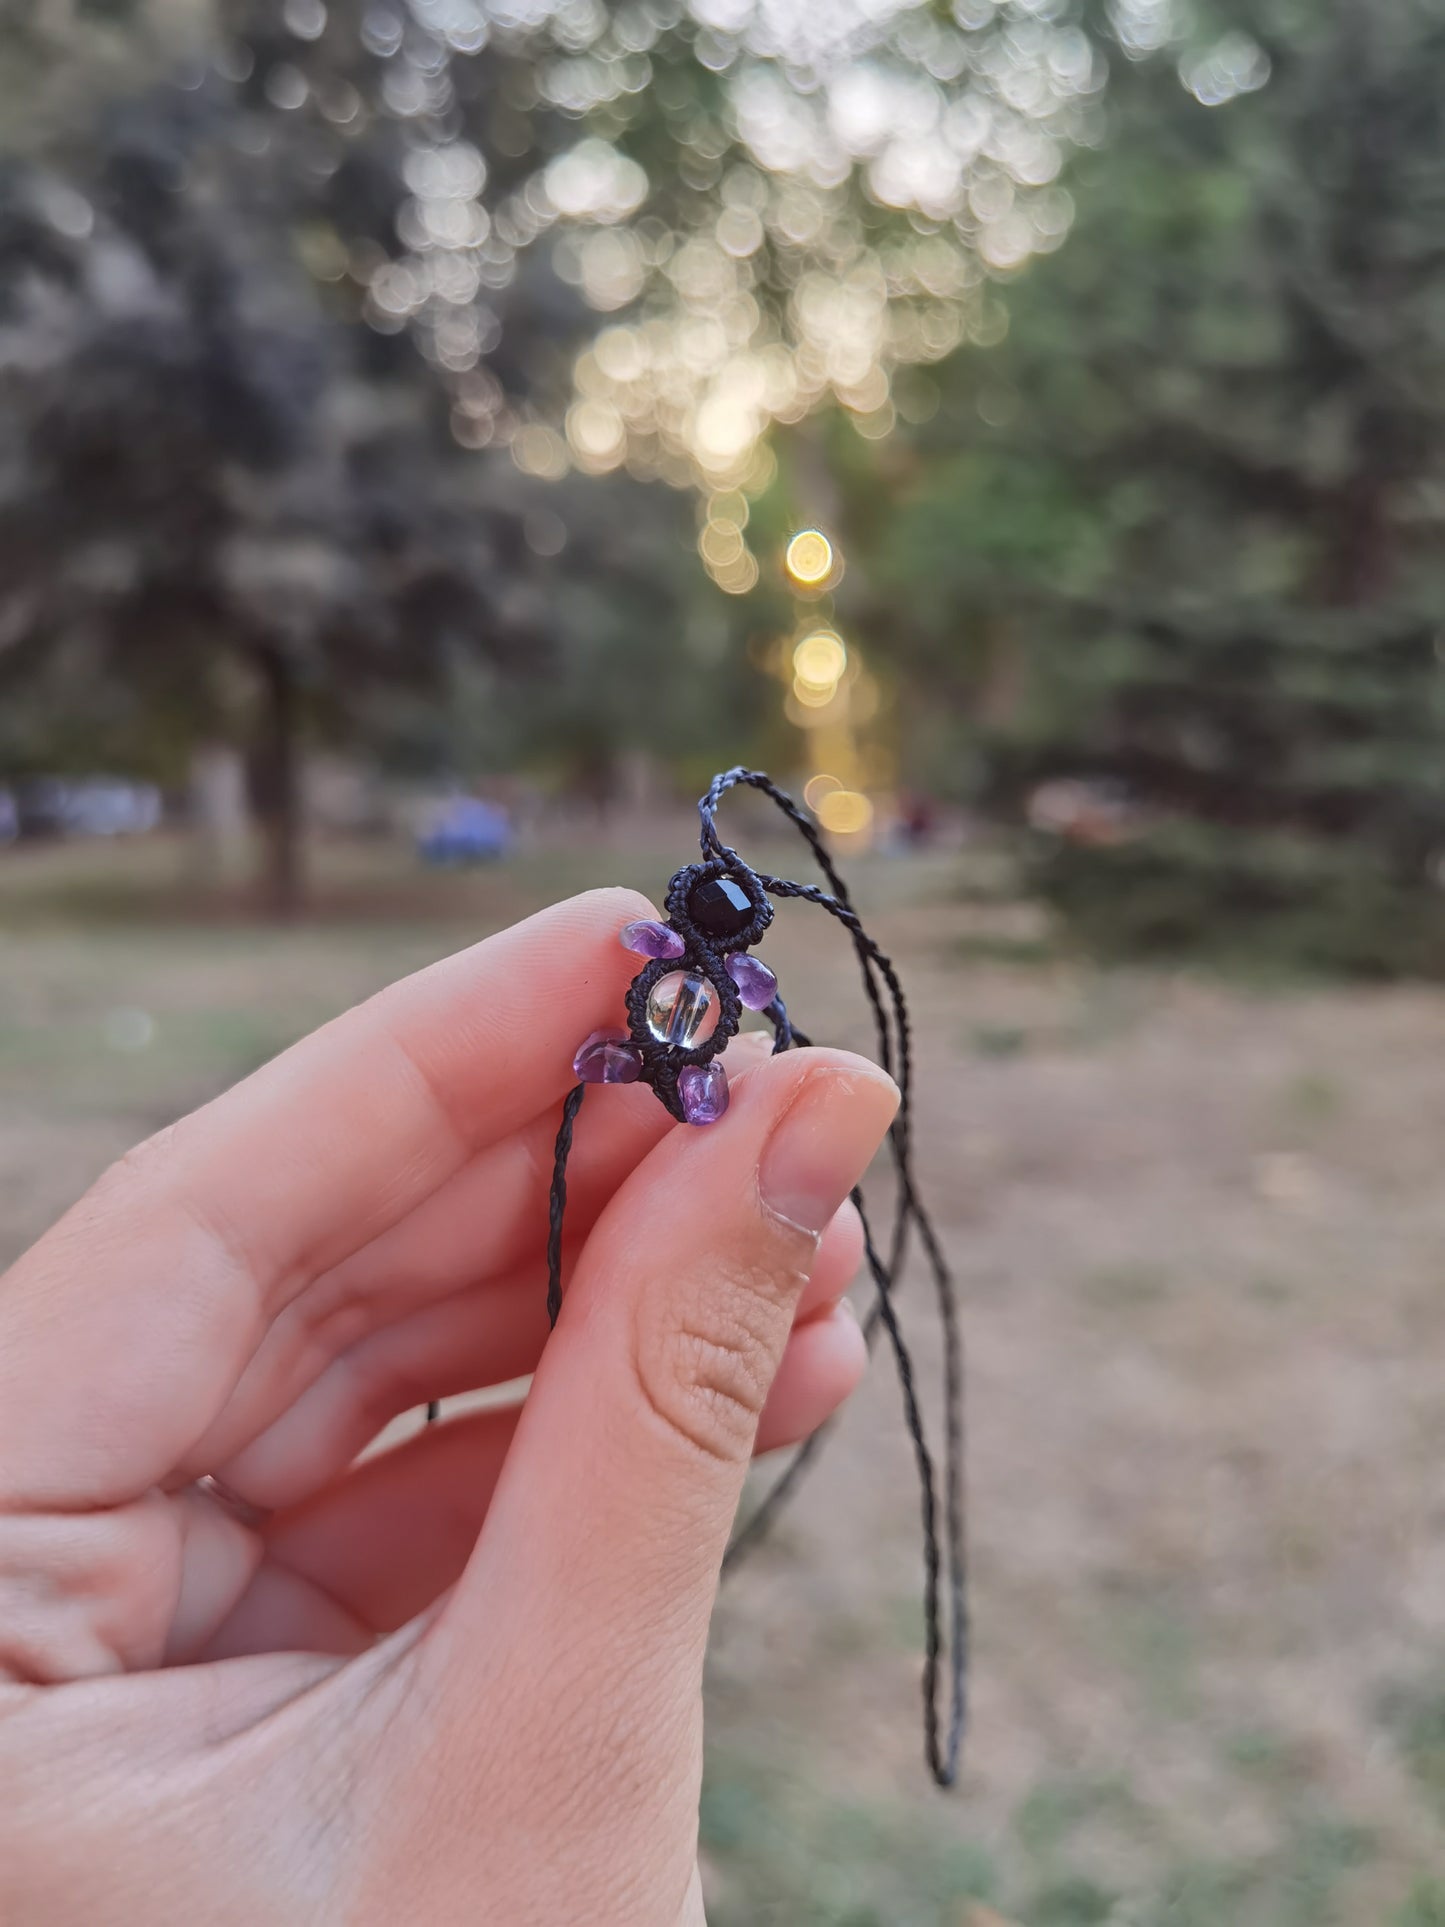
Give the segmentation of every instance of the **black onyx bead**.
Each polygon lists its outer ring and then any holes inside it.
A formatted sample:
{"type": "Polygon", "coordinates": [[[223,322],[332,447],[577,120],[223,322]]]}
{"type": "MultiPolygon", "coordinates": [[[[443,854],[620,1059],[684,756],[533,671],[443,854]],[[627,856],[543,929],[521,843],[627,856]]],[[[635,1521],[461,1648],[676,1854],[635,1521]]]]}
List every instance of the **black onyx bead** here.
{"type": "Polygon", "coordinates": [[[724,876],[705,880],[695,885],[688,896],[688,912],[695,925],[709,937],[722,941],[734,939],[751,925],[757,912],[748,894],[737,881],[724,876]]]}

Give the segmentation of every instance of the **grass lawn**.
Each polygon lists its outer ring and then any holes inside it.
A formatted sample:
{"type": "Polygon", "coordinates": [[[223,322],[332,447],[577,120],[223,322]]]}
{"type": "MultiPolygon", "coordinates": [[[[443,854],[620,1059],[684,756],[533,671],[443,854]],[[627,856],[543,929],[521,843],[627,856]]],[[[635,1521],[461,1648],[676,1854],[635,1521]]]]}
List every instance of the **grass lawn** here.
{"type": "MultiPolygon", "coordinates": [[[[969,898],[956,858],[862,863],[859,897],[910,988],[919,1034],[921,1160],[968,1306],[976,1717],[961,1791],[935,1795],[920,1760],[917,1500],[894,1386],[882,1359],[776,1537],[725,1591],[712,1650],[704,1843],[713,1927],[998,1927],[1445,1927],[1445,1078],[1445,996],[1425,990],[1247,990],[1189,978],[1100,973],[1054,953],[1031,920],[969,898]]],[[[416,876],[405,853],[382,847],[322,854],[315,917],[285,930],[250,921],[233,893],[185,878],[177,846],[0,853],[0,1259],[19,1251],[119,1152],[379,985],[585,882],[626,880],[659,892],[691,837],[681,817],[462,876],[416,876]]],[[[866,1045],[868,1030],[847,946],[806,907],[790,906],[766,946],[802,1023],[819,1036],[866,1045]]],[[[936,1330],[912,1285],[913,1330],[926,1359],[936,1330]]]]}

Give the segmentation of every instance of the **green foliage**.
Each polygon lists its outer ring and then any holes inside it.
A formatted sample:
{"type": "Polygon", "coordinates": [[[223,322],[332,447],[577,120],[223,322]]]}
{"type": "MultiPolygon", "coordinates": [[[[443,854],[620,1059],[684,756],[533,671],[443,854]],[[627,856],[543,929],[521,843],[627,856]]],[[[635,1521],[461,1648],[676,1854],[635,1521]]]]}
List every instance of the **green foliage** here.
{"type": "Polygon", "coordinates": [[[38,9],[0,0],[0,682],[14,706],[0,741],[0,775],[94,758],[174,777],[196,737],[237,737],[252,747],[254,788],[293,873],[297,741],[315,735],[362,742],[395,763],[468,775],[505,761],[607,796],[621,757],[645,744],[687,767],[746,750],[761,699],[737,696],[742,612],[705,587],[683,506],[616,478],[587,490],[568,466],[733,489],[769,421],[869,387],[882,368],[938,354],[983,307],[981,257],[1000,230],[972,206],[971,183],[1059,230],[1058,155],[1090,127],[1101,77],[1087,43],[1014,1],[972,17],[899,5],[840,20],[818,10],[796,42],[766,21],[685,6],[319,5],[313,0],[72,0],[38,9]],[[937,130],[954,106],[994,137],[966,166],[937,130]],[[582,352],[609,323],[621,353],[582,352]]]}
{"type": "MultiPolygon", "coordinates": [[[[198,11],[181,39],[143,3],[0,25],[34,109],[7,121],[0,198],[0,778],[98,765],[180,783],[197,740],[232,739],[250,752],[253,802],[271,825],[272,891],[279,901],[297,893],[297,745],[307,738],[364,744],[384,760],[438,776],[533,764],[606,795],[619,757],[645,739],[684,751],[743,735],[747,717],[722,699],[732,632],[695,567],[689,509],[666,491],[573,481],[561,490],[519,475],[504,447],[478,449],[478,433],[557,401],[591,315],[545,251],[492,259],[476,339],[494,349],[487,371],[443,366],[435,328],[405,333],[367,306],[369,280],[395,247],[417,161],[439,136],[383,104],[389,66],[345,9],[313,10],[324,32],[296,29],[308,13],[263,0],[198,11]]],[[[470,72],[467,109],[485,135],[487,175],[503,193],[572,136],[568,116],[538,108],[515,155],[493,90],[518,85],[551,44],[522,45],[470,72]]]]}
{"type": "Polygon", "coordinates": [[[1057,258],[1034,264],[1009,293],[1008,340],[949,364],[941,407],[893,524],[877,540],[878,568],[913,660],[958,713],[982,797],[1017,812],[1042,778],[1066,776],[1109,785],[1136,834],[1039,848],[1032,881],[1086,941],[1113,955],[1257,951],[1272,961],[1369,975],[1445,973],[1436,862],[1445,842],[1445,681],[1438,649],[1440,484],[1445,475],[1444,107],[1434,78],[1445,49],[1445,18],[1411,0],[1314,10],[1243,0],[1200,11],[1190,45],[1114,66],[1109,142],[1074,169],[1077,226],[1057,258]]]}
{"type": "Polygon", "coordinates": [[[1388,1927],[1445,1927],[1445,1881],[1423,1876],[1414,1886],[1403,1905],[1391,1915],[1388,1927]]]}
{"type": "Polygon", "coordinates": [[[968,1914],[968,1901],[993,1899],[998,1878],[989,1855],[980,1845],[959,1837],[947,1813],[912,1804],[842,1805],[821,1798],[804,1778],[753,1762],[712,1760],[704,1779],[701,1832],[704,1855],[717,1871],[716,1892],[709,1897],[708,1918],[719,1927],[886,1927],[949,1927],[968,1914]]]}
{"type": "MultiPolygon", "coordinates": [[[[250,749],[253,799],[269,826],[272,894],[283,905],[297,894],[297,743],[306,734],[354,737],[375,688],[440,692],[460,656],[515,664],[546,646],[534,558],[514,506],[475,504],[428,415],[425,364],[370,337],[313,276],[299,241],[319,230],[317,180],[335,177],[281,109],[219,73],[195,74],[191,47],[113,72],[84,39],[52,51],[61,74],[86,73],[102,97],[92,120],[47,134],[0,167],[0,638],[0,679],[12,707],[0,740],[0,776],[94,760],[177,780],[197,739],[234,739],[250,749]]],[[[391,207],[384,183],[372,204],[391,207]]]]}
{"type": "Polygon", "coordinates": [[[1366,977],[1411,974],[1432,978],[1445,972],[1445,898],[1431,884],[1383,876],[1353,840],[1303,836],[1286,830],[1249,830],[1184,819],[1163,823],[1119,845],[1098,847],[1043,835],[1035,839],[1027,872],[1033,887],[1053,905],[1079,940],[1104,959],[1146,958],[1170,963],[1196,957],[1229,968],[1276,974],[1333,973],[1366,977]]]}
{"type": "Polygon", "coordinates": [[[397,765],[462,774],[522,765],[605,798],[623,755],[662,744],[682,770],[768,743],[768,685],[738,677],[744,650],[786,622],[778,600],[713,596],[696,562],[689,507],[637,477],[732,487],[768,420],[824,419],[779,439],[779,484],[751,506],[751,557],[770,558],[800,511],[836,522],[850,566],[837,609],[873,664],[913,783],[1018,818],[1047,778],[1104,785],[1123,832],[1106,839],[1057,826],[1033,844],[1029,880],[1077,936],[1107,955],[1247,955],[1272,967],[1441,975],[1445,777],[1439,524],[1445,487],[1445,103],[1436,87],[1445,19],[1418,0],[1304,9],[1287,0],[1207,0],[1176,45],[1153,4],[873,10],[846,28],[820,12],[810,76],[751,14],[724,29],[706,8],[464,8],[445,19],[392,0],[364,9],[228,0],[187,16],[187,40],[151,0],[0,11],[11,113],[0,193],[0,683],[0,771],[104,760],[174,777],[198,734],[250,740],[260,796],[284,797],[298,735],[360,740],[397,765]],[[562,475],[591,461],[567,404],[592,408],[606,480],[562,475]],[[850,122],[845,83],[866,83],[893,118],[850,122]],[[717,403],[724,446],[743,417],[735,477],[699,426],[717,403]],[[949,175],[927,171],[970,128],[992,131],[949,175]]]}
{"type": "Polygon", "coordinates": [[[1413,1688],[1399,1687],[1386,1694],[1380,1711],[1417,1786],[1439,1815],[1445,1818],[1445,1686],[1432,1676],[1413,1688]]]}
{"type": "Polygon", "coordinates": [[[1035,1894],[1030,1904],[1028,1917],[1032,1927],[1101,1927],[1115,1917],[1117,1897],[1087,1877],[1072,1876],[1041,1889],[1035,1894]]]}

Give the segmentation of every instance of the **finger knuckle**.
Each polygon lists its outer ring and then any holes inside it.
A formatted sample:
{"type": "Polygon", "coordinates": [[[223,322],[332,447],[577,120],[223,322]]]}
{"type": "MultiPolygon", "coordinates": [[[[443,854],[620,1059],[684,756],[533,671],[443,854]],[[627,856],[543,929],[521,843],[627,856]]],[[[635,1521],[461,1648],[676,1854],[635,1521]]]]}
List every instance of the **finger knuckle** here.
{"type": "Polygon", "coordinates": [[[179,1126],[173,1123],[128,1149],[102,1172],[69,1215],[72,1225],[78,1227],[105,1215],[134,1208],[152,1194],[153,1188],[163,1177],[173,1157],[179,1126]]]}
{"type": "Polygon", "coordinates": [[[799,1279],[762,1263],[711,1264],[706,1275],[687,1289],[670,1295],[666,1308],[643,1314],[639,1321],[635,1357],[637,1377],[643,1400],[656,1419],[693,1449],[730,1464],[744,1461],[751,1452],[755,1432],[789,1329],[791,1304],[799,1279]]]}
{"type": "Polygon", "coordinates": [[[109,1175],[113,1181],[148,1179],[158,1169],[163,1170],[174,1153],[182,1134],[182,1122],[174,1121],[165,1125],[150,1136],[128,1149],[117,1161],[109,1175]]]}

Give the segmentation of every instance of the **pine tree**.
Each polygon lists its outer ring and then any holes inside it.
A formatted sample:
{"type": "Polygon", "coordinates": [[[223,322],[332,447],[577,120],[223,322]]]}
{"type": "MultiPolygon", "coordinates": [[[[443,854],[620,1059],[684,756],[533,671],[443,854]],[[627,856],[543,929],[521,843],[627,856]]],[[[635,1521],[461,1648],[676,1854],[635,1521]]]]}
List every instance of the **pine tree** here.
{"type": "Polygon", "coordinates": [[[1080,214],[1068,245],[1011,289],[1012,333],[992,354],[959,357],[927,478],[901,515],[898,580],[931,574],[939,595],[913,622],[915,643],[982,715],[994,794],[1018,805],[1042,777],[1064,775],[1109,783],[1125,805],[1117,838],[1040,837],[1035,850],[1038,885],[1092,941],[1114,949],[1246,948],[1364,973],[1445,973],[1445,574],[1440,547],[1445,477],[1445,11],[1436,0],[1356,0],[1308,12],[1268,0],[1239,0],[1200,43],[1137,61],[1115,59],[1109,140],[1071,179],[1080,214]],[[942,456],[968,413],[966,453],[942,456]]]}

